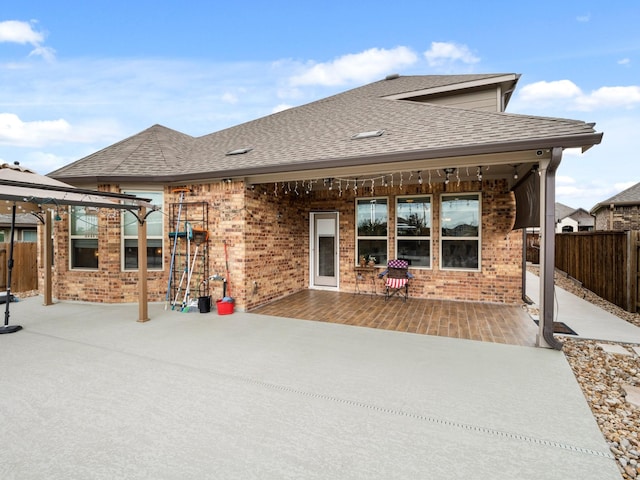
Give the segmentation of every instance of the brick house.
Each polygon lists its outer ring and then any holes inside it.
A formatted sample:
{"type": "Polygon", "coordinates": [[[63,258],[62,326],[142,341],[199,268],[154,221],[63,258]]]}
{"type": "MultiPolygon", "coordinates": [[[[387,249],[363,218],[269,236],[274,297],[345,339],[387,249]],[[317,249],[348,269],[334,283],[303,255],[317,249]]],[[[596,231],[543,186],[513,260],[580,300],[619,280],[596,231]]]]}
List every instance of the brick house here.
{"type": "MultiPolygon", "coordinates": [[[[15,227],[15,240],[21,242],[37,242],[37,233],[38,219],[34,216],[30,214],[17,214],[14,229],[15,227]]],[[[11,216],[7,214],[0,214],[0,243],[9,242],[11,222],[11,216]]]]}
{"type": "MultiPolygon", "coordinates": [[[[185,189],[186,216],[209,233],[200,277],[228,272],[229,287],[237,308],[247,310],[306,288],[352,292],[356,282],[354,268],[362,257],[373,257],[380,270],[392,258],[408,259],[412,275],[411,297],[481,302],[520,303],[522,289],[522,235],[514,229],[543,224],[551,211],[551,225],[547,227],[553,234],[555,173],[563,148],[589,148],[602,140],[592,124],[581,121],[504,113],[519,78],[515,73],[430,76],[390,76],[380,81],[198,138],[156,125],[49,174],[53,178],[84,188],[136,194],[153,200],[162,210],[149,215],[149,300],[166,299],[172,247],[171,232],[177,234],[175,222],[181,187],[185,189]]],[[[136,301],[135,232],[130,232],[131,214],[78,209],[64,216],[56,225],[55,293],[59,299],[119,302],[136,301]]],[[[211,281],[204,289],[219,297],[219,286],[211,281]]]]}
{"type": "Polygon", "coordinates": [[[595,222],[595,218],[588,212],[582,208],[575,209],[558,202],[555,204],[556,224],[556,233],[578,232],[593,231],[595,222]]]}
{"type": "Polygon", "coordinates": [[[610,198],[599,203],[591,209],[591,214],[595,216],[595,226],[596,230],[610,230],[617,231],[640,230],[640,182],[610,198]]]}

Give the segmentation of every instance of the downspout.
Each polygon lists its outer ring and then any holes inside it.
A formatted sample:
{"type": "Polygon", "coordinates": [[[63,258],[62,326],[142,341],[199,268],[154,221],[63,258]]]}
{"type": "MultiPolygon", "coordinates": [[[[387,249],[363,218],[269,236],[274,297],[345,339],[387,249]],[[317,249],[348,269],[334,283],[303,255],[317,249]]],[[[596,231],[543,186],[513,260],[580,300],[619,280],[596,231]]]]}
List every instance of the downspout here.
{"type": "Polygon", "coordinates": [[[528,248],[527,231],[527,226],[522,229],[522,263],[521,267],[522,273],[521,283],[522,287],[522,299],[526,304],[531,305],[534,303],[527,294],[527,252],[528,248]]]}
{"type": "Polygon", "coordinates": [[[528,300],[526,288],[526,277],[527,269],[526,271],[527,255],[527,237],[526,226],[522,230],[522,266],[521,264],[522,276],[521,280],[522,288],[522,299],[525,303],[529,303],[528,300]]]}
{"type": "Polygon", "coordinates": [[[562,147],[553,147],[551,154],[551,158],[546,168],[542,169],[543,178],[541,184],[541,208],[541,273],[540,280],[541,284],[540,291],[540,327],[542,339],[539,332],[537,346],[553,348],[559,351],[564,345],[553,336],[554,308],[554,287],[555,253],[555,185],[556,171],[562,159],[562,147]]]}

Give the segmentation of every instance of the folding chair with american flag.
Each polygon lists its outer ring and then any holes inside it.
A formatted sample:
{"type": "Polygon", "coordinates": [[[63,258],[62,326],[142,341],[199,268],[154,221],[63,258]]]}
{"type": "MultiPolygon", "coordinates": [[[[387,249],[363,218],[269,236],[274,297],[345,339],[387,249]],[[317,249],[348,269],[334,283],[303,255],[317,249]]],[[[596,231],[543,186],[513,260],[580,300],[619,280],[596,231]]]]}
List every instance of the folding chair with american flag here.
{"type": "Polygon", "coordinates": [[[404,302],[408,297],[409,280],[414,277],[408,271],[408,261],[404,260],[396,259],[388,262],[386,270],[378,275],[381,279],[386,275],[385,283],[386,293],[385,301],[386,300],[397,293],[404,298],[404,302]]]}

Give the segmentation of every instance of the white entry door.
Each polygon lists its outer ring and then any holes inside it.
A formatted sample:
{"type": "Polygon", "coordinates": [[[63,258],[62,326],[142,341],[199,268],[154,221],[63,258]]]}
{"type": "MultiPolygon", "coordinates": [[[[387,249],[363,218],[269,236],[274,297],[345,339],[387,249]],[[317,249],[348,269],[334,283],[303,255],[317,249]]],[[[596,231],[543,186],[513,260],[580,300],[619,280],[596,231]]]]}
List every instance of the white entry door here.
{"type": "Polygon", "coordinates": [[[338,218],[338,212],[329,212],[327,213],[312,213],[311,222],[311,240],[310,257],[312,287],[338,287],[339,259],[338,218]]]}

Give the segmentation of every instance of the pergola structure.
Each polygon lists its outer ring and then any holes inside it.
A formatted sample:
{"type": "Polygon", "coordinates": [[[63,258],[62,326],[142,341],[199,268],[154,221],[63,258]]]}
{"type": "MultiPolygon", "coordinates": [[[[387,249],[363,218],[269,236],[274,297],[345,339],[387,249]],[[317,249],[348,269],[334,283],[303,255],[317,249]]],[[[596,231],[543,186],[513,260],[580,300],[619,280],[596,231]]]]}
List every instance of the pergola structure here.
{"type": "Polygon", "coordinates": [[[140,244],[138,249],[139,303],[139,322],[148,321],[147,278],[147,259],[146,218],[155,208],[148,199],[139,198],[133,195],[122,194],[77,188],[65,183],[36,173],[21,167],[17,162],[13,165],[5,164],[0,165],[0,213],[10,213],[11,217],[10,249],[4,326],[0,328],[0,333],[12,333],[22,327],[9,325],[9,306],[11,299],[11,273],[13,265],[13,253],[15,218],[18,208],[23,212],[29,212],[37,216],[44,225],[45,233],[41,248],[45,273],[43,290],[45,306],[53,304],[52,293],[51,257],[52,247],[52,209],[67,205],[125,210],[129,211],[138,219],[138,237],[140,244]]]}

